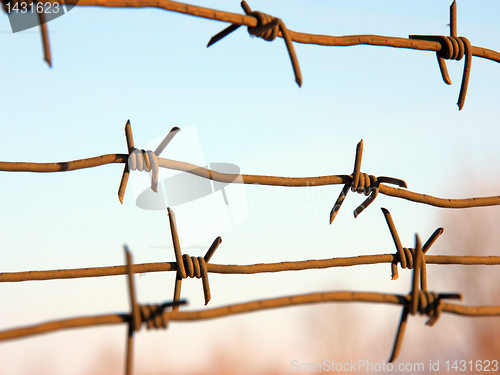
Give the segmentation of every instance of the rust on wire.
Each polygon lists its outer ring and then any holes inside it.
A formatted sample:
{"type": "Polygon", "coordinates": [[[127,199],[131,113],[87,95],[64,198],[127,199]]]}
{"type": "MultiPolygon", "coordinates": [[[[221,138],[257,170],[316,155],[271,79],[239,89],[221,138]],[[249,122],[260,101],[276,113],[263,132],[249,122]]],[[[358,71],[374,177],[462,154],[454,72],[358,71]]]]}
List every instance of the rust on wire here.
{"type": "MultiPolygon", "coordinates": [[[[419,278],[420,274],[425,274],[424,254],[422,250],[418,236],[416,236],[415,256],[412,283],[412,289],[409,296],[391,294],[341,291],[308,294],[262,300],[199,311],[179,312],[176,307],[186,302],[176,301],[159,305],[139,305],[136,300],[133,275],[134,269],[130,253],[125,246],[126,262],[126,270],[131,307],[131,312],[127,314],[115,314],[60,320],[31,326],[8,330],[0,331],[0,341],[30,336],[69,328],[128,323],[126,359],[126,375],[132,374],[133,342],[134,333],[140,330],[142,323],[146,322],[148,328],[166,328],[169,321],[192,321],[210,319],[249,312],[281,307],[324,302],[365,302],[394,304],[403,306],[403,311],[391,356],[390,362],[395,360],[401,349],[408,314],[425,314],[430,318],[427,324],[431,325],[435,323],[442,312],[471,316],[500,316],[500,306],[465,306],[442,303],[442,299],[448,298],[461,299],[460,294],[439,294],[427,291],[427,282],[425,278],[419,278]],[[166,307],[172,307],[172,311],[167,311],[166,307]]],[[[218,246],[215,242],[204,257],[208,261],[218,246]]]]}
{"type": "MultiPolygon", "coordinates": [[[[108,324],[128,324],[126,350],[125,373],[132,374],[134,336],[145,322],[148,329],[156,328],[166,329],[170,321],[196,321],[279,307],[326,302],[368,302],[401,305],[403,309],[389,363],[393,362],[401,350],[409,314],[428,315],[427,325],[435,324],[442,312],[471,316],[500,316],[500,306],[467,306],[445,303],[442,299],[461,299],[461,294],[446,294],[427,291],[426,264],[500,264],[500,256],[481,257],[469,256],[433,256],[425,254],[443,232],[443,228],[438,228],[422,247],[417,234],[414,249],[403,247],[390,213],[386,208],[382,210],[397,250],[395,254],[366,255],[354,257],[246,265],[226,265],[208,264],[221,242],[221,238],[217,237],[204,256],[193,257],[182,253],[173,209],[167,208],[175,258],[175,262],[153,263],[134,265],[129,250],[125,247],[126,264],[122,266],[59,270],[0,273],[0,282],[126,275],[131,309],[128,314],[113,314],[55,321],[22,328],[0,331],[0,341],[29,336],[63,329],[108,324]],[[179,305],[184,304],[180,299],[182,280],[188,277],[202,278],[205,306],[211,299],[208,272],[228,274],[247,274],[374,264],[391,263],[393,281],[398,278],[398,262],[402,268],[413,269],[411,292],[406,296],[391,294],[346,291],[300,295],[262,300],[197,311],[179,312],[179,305]],[[134,282],[134,273],[154,272],[176,271],[173,301],[161,304],[143,305],[137,303],[134,282]]],[[[130,121],[125,126],[127,154],[109,154],[91,158],[59,163],[30,163],[0,162],[0,171],[56,172],[75,170],[117,163],[125,164],[118,192],[119,199],[122,204],[131,170],[151,172],[151,189],[157,193],[159,167],[183,171],[218,182],[302,187],[343,184],[342,190],[330,214],[331,224],[350,190],[368,197],[354,212],[355,218],[373,202],[379,193],[439,207],[458,208],[500,205],[500,196],[460,199],[443,199],[408,191],[404,180],[388,177],[377,177],[361,172],[363,141],[358,142],[352,174],[297,178],[271,176],[226,174],[182,162],[158,157],[180,129],[174,126],[155,151],[135,149],[130,121]],[[386,185],[391,184],[401,187],[395,188],[386,185]]],[[[252,10],[245,1],[241,3],[245,16],[166,0],[67,0],[65,4],[84,6],[94,5],[112,7],[155,7],[177,12],[231,23],[231,25],[213,37],[207,45],[212,45],[243,25],[247,26],[250,34],[270,42],[279,36],[284,39],[298,86],[302,84],[301,72],[292,42],[334,46],[346,46],[362,44],[431,51],[435,51],[444,83],[451,84],[445,59],[460,60],[466,56],[458,104],[460,111],[464,106],[471,69],[472,55],[500,62],[500,53],[473,46],[466,37],[458,36],[456,1],[450,6],[450,36],[422,35],[410,35],[408,39],[370,35],[357,35],[337,37],[300,33],[289,30],[281,19],[252,10]]],[[[39,1],[31,0],[29,5],[37,7],[45,59],[51,66],[51,56],[44,10],[38,11],[39,1]]],[[[9,0],[4,0],[5,11],[9,0]]]]}

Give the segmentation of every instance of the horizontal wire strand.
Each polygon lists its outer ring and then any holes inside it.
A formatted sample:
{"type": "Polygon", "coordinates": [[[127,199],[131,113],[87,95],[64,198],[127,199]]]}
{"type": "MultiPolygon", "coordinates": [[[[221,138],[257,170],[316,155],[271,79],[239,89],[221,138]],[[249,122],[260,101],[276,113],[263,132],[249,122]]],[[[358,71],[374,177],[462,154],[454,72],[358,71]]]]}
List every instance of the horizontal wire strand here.
{"type": "MultiPolygon", "coordinates": [[[[257,19],[251,16],[202,7],[168,0],[65,0],[65,4],[69,5],[84,6],[114,7],[125,8],[138,8],[151,7],[198,17],[230,23],[243,26],[256,27],[258,23],[257,19]]],[[[292,41],[303,44],[312,44],[324,46],[344,46],[367,45],[380,46],[438,52],[443,48],[439,42],[429,41],[414,40],[406,38],[372,35],[358,35],[336,36],[314,34],[298,32],[288,29],[292,41]]],[[[488,59],[500,63],[500,53],[486,48],[472,46],[472,55],[478,57],[488,59]]],[[[59,3],[59,0],[48,0],[52,3],[59,3]]],[[[278,36],[283,37],[280,31],[278,36]]]]}
{"type": "MultiPolygon", "coordinates": [[[[337,291],[339,292],[325,292],[268,299],[232,305],[198,311],[182,312],[163,312],[164,319],[171,321],[194,321],[218,318],[233,315],[275,308],[326,302],[358,302],[385,303],[406,306],[410,303],[408,297],[404,295],[364,292],[337,291]]],[[[7,340],[72,328],[128,323],[130,318],[130,314],[111,314],[60,320],[15,329],[0,331],[0,341],[7,340]]],[[[466,306],[447,303],[442,303],[442,311],[456,315],[469,316],[500,316],[500,306],[466,306]]]]}
{"type": "MultiPolygon", "coordinates": [[[[297,187],[307,187],[344,184],[352,184],[352,175],[331,175],[312,177],[285,177],[258,175],[230,174],[215,171],[188,163],[159,157],[159,167],[190,173],[217,182],[253,184],[272,186],[297,187]]],[[[106,154],[95,157],[64,162],[50,163],[10,162],[0,161],[0,171],[17,172],[30,172],[43,173],[71,171],[101,166],[108,164],[127,163],[129,154],[106,154]]],[[[464,208],[500,205],[500,196],[478,197],[473,198],[455,199],[438,198],[430,195],[422,194],[399,188],[394,188],[380,183],[379,190],[381,194],[442,208],[464,208]]]]}
{"type": "MultiPolygon", "coordinates": [[[[364,255],[351,257],[298,261],[290,261],[274,263],[262,263],[246,265],[228,265],[208,263],[207,268],[208,273],[229,274],[251,274],[306,270],[311,269],[322,269],[336,267],[390,263],[397,261],[396,254],[379,254],[377,255],[364,255]]],[[[39,280],[51,280],[96,277],[123,275],[127,273],[126,266],[101,267],[36,271],[8,272],[0,272],[0,282],[19,282],[39,280]]],[[[425,255],[426,264],[449,265],[500,265],[500,256],[463,256],[441,255],[425,255]]],[[[156,262],[132,265],[132,272],[138,274],[157,272],[177,271],[177,262],[156,262]]]]}

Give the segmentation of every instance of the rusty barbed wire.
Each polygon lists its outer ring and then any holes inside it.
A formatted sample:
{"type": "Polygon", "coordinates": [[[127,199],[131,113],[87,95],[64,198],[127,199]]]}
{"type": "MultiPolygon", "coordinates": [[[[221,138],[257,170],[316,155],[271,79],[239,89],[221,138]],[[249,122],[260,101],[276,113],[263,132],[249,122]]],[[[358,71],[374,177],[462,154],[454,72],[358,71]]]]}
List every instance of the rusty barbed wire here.
{"type": "MultiPolygon", "coordinates": [[[[393,254],[366,255],[351,257],[246,265],[219,265],[208,263],[222,241],[218,236],[203,257],[193,257],[181,253],[174,212],[168,207],[169,220],[175,258],[176,262],[151,263],[134,265],[129,251],[125,247],[126,265],[78,269],[0,273],[0,282],[94,277],[127,274],[131,311],[127,314],[113,314],[61,320],[15,329],[0,331],[0,341],[29,336],[63,329],[108,324],[128,323],[126,347],[125,374],[132,374],[134,336],[144,322],[148,329],[167,329],[169,321],[196,321],[273,308],[324,302],[357,302],[388,303],[402,306],[403,309],[389,363],[395,361],[401,349],[409,313],[429,316],[428,325],[435,324],[443,312],[468,316],[500,316],[500,306],[468,306],[446,303],[442,299],[461,299],[461,294],[438,293],[427,291],[426,264],[480,264],[487,265],[500,264],[500,256],[479,257],[473,256],[434,256],[425,254],[443,232],[443,228],[438,228],[422,247],[417,234],[415,248],[404,248],[388,209],[382,210],[397,251],[393,254]],[[245,274],[376,264],[391,263],[392,279],[398,279],[398,262],[402,268],[412,269],[412,288],[408,295],[345,291],[299,295],[262,300],[197,311],[179,312],[181,287],[183,279],[189,277],[201,278],[206,306],[211,298],[208,276],[209,272],[228,274],[234,273],[245,274]],[[140,305],[136,300],[133,273],[176,271],[173,301],[160,304],[140,305]]],[[[368,197],[354,212],[355,218],[374,201],[379,193],[439,207],[458,208],[500,205],[500,196],[459,199],[443,199],[408,191],[406,182],[400,179],[382,176],[378,177],[361,172],[363,141],[358,142],[352,175],[335,175],[299,178],[221,173],[191,164],[158,157],[180,129],[174,127],[155,151],[135,149],[129,120],[125,128],[128,154],[109,154],[91,158],[59,163],[30,163],[0,162],[0,171],[56,172],[75,170],[116,163],[125,164],[118,193],[119,199],[122,203],[131,170],[152,172],[151,189],[157,192],[159,167],[182,171],[219,182],[284,186],[301,186],[306,187],[343,184],[342,190],[329,216],[332,223],[349,191],[363,193],[368,197]],[[385,184],[394,184],[400,188],[389,187],[385,184]]],[[[246,25],[250,34],[272,41],[278,36],[284,38],[298,86],[302,85],[302,75],[292,42],[334,46],[363,44],[435,51],[443,80],[450,85],[445,59],[461,60],[465,56],[464,69],[458,104],[460,111],[464,105],[470,74],[472,55],[500,62],[500,53],[471,45],[468,39],[457,34],[456,1],[450,6],[450,36],[410,35],[408,39],[367,35],[336,37],[299,33],[289,30],[281,19],[253,10],[243,0],[242,7],[246,15],[240,15],[164,0],[68,0],[66,4],[117,7],[141,7],[152,6],[196,16],[231,22],[230,26],[213,37],[207,47],[222,39],[241,26],[246,25]]],[[[37,12],[41,28],[45,59],[51,66],[51,58],[44,12],[37,12]]],[[[6,5],[19,0],[3,0],[4,10],[6,5]]],[[[31,0],[31,5],[38,6],[38,0],[31,0]]]]}
{"type": "Polygon", "coordinates": [[[129,251],[125,246],[127,278],[131,308],[130,314],[112,314],[60,320],[31,326],[8,330],[0,331],[0,341],[9,340],[71,328],[128,323],[126,351],[125,374],[130,375],[132,371],[133,349],[133,340],[135,332],[139,331],[142,324],[146,323],[148,329],[153,328],[167,328],[169,321],[193,321],[209,319],[267,309],[316,303],[333,302],[365,302],[394,304],[403,306],[403,313],[396,337],[396,341],[390,361],[395,361],[401,346],[408,313],[418,313],[430,315],[430,322],[434,323],[442,312],[468,316],[500,316],[500,306],[465,306],[440,302],[445,298],[461,298],[456,294],[439,294],[427,292],[425,283],[418,291],[418,276],[420,271],[423,254],[417,236],[416,252],[417,256],[416,265],[413,271],[413,288],[409,296],[393,294],[362,292],[348,292],[344,291],[307,294],[261,300],[199,311],[180,312],[173,309],[180,304],[184,304],[184,301],[167,302],[160,305],[139,305],[136,301],[133,274],[132,259],[129,251]],[[168,307],[172,307],[172,311],[165,311],[168,307]]]}
{"type": "MultiPolygon", "coordinates": [[[[167,322],[174,321],[195,321],[219,318],[239,314],[275,308],[325,302],[360,302],[383,303],[405,306],[410,303],[410,299],[405,295],[368,292],[338,291],[306,294],[267,299],[196,311],[180,312],[163,312],[164,318],[167,322]]],[[[15,339],[65,329],[103,325],[129,323],[130,314],[121,313],[61,320],[8,330],[0,331],[0,341],[15,339]]],[[[500,306],[470,306],[447,303],[442,303],[442,312],[464,316],[487,317],[500,316],[500,306]]]]}
{"type": "MultiPolygon", "coordinates": [[[[204,178],[225,183],[235,183],[290,187],[308,187],[343,184],[344,187],[330,214],[330,223],[333,221],[347,193],[349,187],[365,194],[371,191],[371,195],[353,212],[356,218],[376,197],[379,193],[441,208],[465,208],[500,205],[500,196],[479,197],[462,199],[445,199],[406,190],[406,181],[386,176],[376,177],[359,172],[363,147],[362,139],[357,147],[355,167],[352,175],[330,175],[314,177],[286,177],[223,173],[189,163],[157,157],[159,167],[185,172],[204,178]],[[393,184],[402,188],[395,188],[385,184],[393,184]]],[[[145,150],[134,154],[135,150],[130,122],[128,119],[125,128],[128,154],[107,154],[89,158],[55,163],[8,162],[0,160],[0,171],[13,172],[35,172],[40,173],[63,172],[89,168],[110,164],[125,164],[123,173],[118,192],[119,199],[122,204],[130,172],[130,158],[148,154],[145,150]]],[[[180,129],[174,126],[163,142],[167,144],[180,129]]],[[[145,160],[146,166],[149,162],[145,160]]]]}
{"type": "MultiPolygon", "coordinates": [[[[400,304],[404,307],[389,363],[393,362],[397,357],[401,348],[408,315],[418,313],[430,316],[427,324],[432,325],[436,322],[442,311],[457,314],[471,316],[500,316],[500,306],[465,306],[443,303],[441,299],[462,297],[458,294],[440,294],[427,291],[426,263],[432,263],[432,257],[424,255],[443,232],[442,228],[437,229],[422,248],[417,234],[415,249],[403,248],[390,213],[385,207],[382,210],[398,252],[392,255],[370,256],[358,257],[358,261],[351,264],[371,264],[380,262],[381,257],[389,256],[393,259],[383,259],[391,263],[393,280],[397,279],[397,262],[401,263],[403,268],[413,268],[412,292],[407,296],[393,294],[354,292],[341,292],[319,293],[262,300],[201,311],[179,312],[179,305],[184,304],[180,299],[181,284],[183,278],[195,276],[202,279],[206,305],[210,299],[208,279],[209,266],[208,262],[221,242],[221,237],[216,238],[204,257],[196,258],[181,254],[174,211],[168,208],[169,220],[176,263],[168,263],[169,270],[177,270],[173,302],[168,302],[158,305],[139,305],[136,301],[133,273],[144,273],[140,265],[134,266],[129,250],[125,247],[126,265],[122,266],[127,277],[131,308],[130,314],[114,314],[62,320],[9,330],[0,331],[0,341],[29,336],[68,328],[85,327],[96,325],[128,323],[126,351],[125,372],[128,375],[132,372],[133,346],[134,333],[140,330],[142,323],[146,323],[147,328],[167,328],[169,321],[189,321],[215,318],[247,312],[279,307],[333,301],[351,301],[400,304]],[[173,308],[169,311],[165,311],[169,307],[173,308]],[[419,278],[421,286],[418,288],[419,278]],[[364,262],[358,262],[363,258],[364,262]]],[[[249,267],[260,268],[247,273],[280,271],[276,266],[286,266],[281,271],[293,269],[322,268],[335,266],[324,264],[332,260],[327,259],[316,261],[294,262],[284,262],[277,264],[260,264],[241,267],[249,267]]],[[[78,277],[73,270],[65,270],[63,277],[78,277]]],[[[8,274],[0,274],[0,281],[22,281],[8,278],[8,274]]],[[[489,260],[487,264],[500,264],[500,257],[494,257],[494,263],[489,260]]],[[[38,271],[38,273],[52,274],[62,271],[38,271]]],[[[473,257],[484,262],[486,257],[473,257]]],[[[101,269],[94,269],[102,272],[98,276],[105,276],[101,269]]],[[[226,269],[224,273],[237,273],[226,269]]],[[[234,268],[239,266],[218,266],[234,268]]],[[[341,258],[350,261],[354,258],[341,258]]],[[[116,273],[118,267],[112,267],[116,273]]],[[[36,281],[42,279],[35,276],[36,281]]],[[[472,264],[465,262],[461,264],[472,264]]]]}
{"type": "MultiPolygon", "coordinates": [[[[400,263],[402,268],[413,269],[415,249],[403,248],[391,216],[387,209],[381,208],[397,249],[396,254],[386,254],[366,255],[297,261],[289,261],[274,263],[263,263],[246,265],[214,264],[208,262],[222,241],[220,237],[216,238],[203,259],[205,263],[207,273],[230,274],[246,274],[269,273],[288,271],[296,271],[312,269],[319,269],[388,263],[391,263],[392,280],[396,280],[398,276],[397,264],[400,263]]],[[[124,275],[128,273],[126,266],[110,266],[75,269],[68,269],[37,271],[11,272],[0,272],[0,282],[16,282],[97,277],[124,275]]],[[[132,267],[133,273],[145,274],[146,273],[175,271],[183,278],[179,260],[184,263],[184,257],[181,253],[173,210],[168,207],[171,234],[176,262],[161,262],[137,264],[132,267]]],[[[500,265],[500,256],[464,256],[442,255],[425,255],[425,264],[448,265],[500,265]]],[[[423,252],[427,252],[444,230],[443,228],[438,228],[427,241],[422,248],[423,252]]],[[[208,277],[205,276],[207,289],[203,294],[210,295],[208,284],[208,277]]],[[[192,261],[190,256],[188,262],[193,262],[193,273],[195,262],[204,262],[200,260],[192,261]]],[[[202,277],[200,266],[200,276],[202,277]]],[[[425,280],[425,275],[421,278],[425,280]]]]}
{"type": "MultiPolygon", "coordinates": [[[[483,58],[500,63],[500,53],[489,49],[471,45],[467,38],[457,36],[457,19],[456,0],[450,5],[450,36],[438,36],[410,35],[406,38],[371,35],[332,36],[297,32],[287,28],[281,19],[259,12],[252,12],[245,0],[240,3],[246,15],[223,11],[167,0],[63,0],[64,4],[74,6],[94,6],[105,7],[138,8],[151,7],[198,17],[231,23],[231,25],[210,39],[207,48],[241,26],[247,26],[249,33],[269,41],[273,40],[278,36],[284,39],[289,53],[297,84],[301,87],[302,79],[299,65],[292,42],[325,46],[344,46],[367,45],[419,50],[436,52],[442,77],[446,84],[451,84],[444,59],[451,59],[460,60],[466,55],[463,77],[458,102],[459,111],[463,108],[467,91],[471,65],[472,56],[483,58]]],[[[51,65],[50,53],[46,23],[41,21],[42,38],[44,47],[45,60],[51,65]]],[[[7,5],[19,2],[19,0],[3,0],[3,8],[7,13],[7,5]]],[[[49,0],[44,3],[60,4],[61,0],[49,0]]],[[[35,0],[26,0],[30,4],[35,0]]],[[[40,12],[40,17],[44,17],[44,13],[40,12]]]]}

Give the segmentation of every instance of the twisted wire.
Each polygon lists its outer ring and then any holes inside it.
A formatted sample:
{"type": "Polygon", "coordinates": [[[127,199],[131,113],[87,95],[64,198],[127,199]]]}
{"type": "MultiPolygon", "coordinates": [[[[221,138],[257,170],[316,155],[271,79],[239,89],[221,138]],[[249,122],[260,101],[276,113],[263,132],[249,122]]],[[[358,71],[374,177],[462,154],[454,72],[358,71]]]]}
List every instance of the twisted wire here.
{"type": "Polygon", "coordinates": [[[159,166],[158,157],[152,151],[148,151],[136,149],[129,155],[128,164],[129,170],[135,170],[148,172],[152,172],[151,181],[151,189],[155,192],[157,192],[158,178],[158,172],[159,166]]]}
{"type": "MultiPolygon", "coordinates": [[[[386,208],[381,208],[395,245],[397,251],[394,255],[394,259],[391,265],[392,273],[392,280],[396,280],[398,277],[398,271],[397,264],[400,263],[402,268],[413,269],[415,262],[416,249],[403,247],[397,231],[390,213],[386,208]]],[[[444,228],[437,228],[423,246],[421,250],[425,255],[430,248],[444,231],[444,228]]],[[[422,282],[426,285],[426,257],[422,258],[423,265],[420,277],[422,278],[422,282]]]]}
{"type": "Polygon", "coordinates": [[[163,305],[156,305],[140,305],[140,312],[142,321],[146,323],[147,329],[151,329],[153,328],[160,329],[158,328],[166,329],[168,324],[168,319],[163,313],[163,312],[167,306],[163,305]]]}
{"type": "Polygon", "coordinates": [[[355,218],[375,200],[379,192],[380,183],[388,183],[397,185],[401,187],[407,188],[406,182],[399,179],[388,177],[377,177],[360,172],[362,158],[363,146],[363,139],[357,144],[354,168],[350,183],[345,184],[341,192],[330,213],[330,224],[332,224],[346,197],[349,189],[354,192],[361,193],[368,197],[363,203],[354,210],[354,216],[355,218]]]}

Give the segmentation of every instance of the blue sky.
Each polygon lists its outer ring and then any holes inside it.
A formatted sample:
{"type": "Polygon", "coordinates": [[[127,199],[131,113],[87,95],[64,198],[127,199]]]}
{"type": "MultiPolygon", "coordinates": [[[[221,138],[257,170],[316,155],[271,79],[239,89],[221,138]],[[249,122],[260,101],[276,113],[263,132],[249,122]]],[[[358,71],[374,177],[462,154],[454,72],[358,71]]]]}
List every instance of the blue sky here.
{"type": "MultiPolygon", "coordinates": [[[[462,112],[456,107],[464,62],[447,61],[453,86],[443,84],[434,53],[372,46],[330,47],[294,44],[303,77],[303,88],[297,87],[283,40],[270,43],[250,37],[243,27],[207,50],[208,39],[228,25],[156,9],[114,9],[77,7],[66,15],[48,24],[53,60],[51,69],[43,62],[39,31],[35,30],[12,34],[6,15],[0,21],[0,40],[3,95],[0,114],[1,161],[56,162],[127,151],[123,129],[129,118],[137,146],[168,132],[173,127],[195,126],[207,161],[237,164],[243,173],[294,177],[352,173],[356,143],[364,139],[363,172],[402,178],[412,191],[450,198],[497,194],[498,137],[500,68],[496,62],[474,58],[466,102],[462,112]]],[[[2,255],[1,272],[124,264],[123,245],[128,244],[136,262],[174,261],[166,213],[139,210],[129,188],[122,206],[116,196],[123,166],[110,165],[88,170],[53,174],[2,173],[2,255]]],[[[425,240],[439,224],[443,210],[382,196],[355,220],[351,213],[365,198],[350,193],[332,227],[327,218],[341,186],[309,189],[245,186],[249,207],[270,207],[270,215],[250,208],[248,217],[237,228],[223,235],[223,244],[211,261],[222,264],[248,264],[395,252],[380,206],[390,209],[404,246],[412,246],[415,231],[425,240]],[[304,206],[312,213],[304,218],[304,206]]],[[[186,358],[185,347],[206,359],[213,347],[234,345],[237,335],[248,337],[249,357],[263,357],[282,371],[288,370],[290,358],[313,358],[301,349],[304,332],[291,330],[314,308],[287,309],[201,323],[173,324],[166,333],[141,332],[137,341],[136,370],[153,371],[172,365],[172,358],[186,358]],[[262,354],[276,346],[284,347],[273,357],[262,354]],[[189,344],[192,335],[200,335],[201,342],[189,344]]],[[[410,34],[448,34],[448,2],[351,1],[347,2],[251,1],[250,7],[280,17],[291,30],[331,35],[372,34],[406,37],[410,34]]],[[[66,281],[30,282],[0,285],[3,302],[0,330],[60,318],[125,311],[129,309],[124,276],[66,281]]],[[[213,306],[300,293],[342,289],[408,293],[410,272],[403,272],[398,282],[390,282],[390,265],[247,276],[210,275],[213,306]]],[[[124,326],[70,331],[0,344],[0,372],[10,374],[27,372],[28,357],[53,374],[83,370],[105,347],[124,353],[124,326]]],[[[473,45],[500,51],[499,4],[492,1],[458,2],[458,35],[465,35],[473,45]]],[[[137,279],[139,302],[159,302],[172,297],[174,274],[145,275],[137,279]]],[[[186,280],[182,295],[190,301],[190,308],[203,308],[200,280],[186,280]]],[[[202,6],[241,13],[238,1],[210,1],[202,6]]],[[[395,329],[399,308],[373,308],[387,319],[388,330],[395,329]]],[[[393,335],[383,344],[380,361],[387,359],[393,335]]],[[[189,249],[189,255],[203,255],[205,250],[189,249]]],[[[355,309],[370,311],[373,306],[357,304],[355,309]]],[[[438,241],[432,254],[441,254],[438,241]]],[[[191,364],[181,368],[186,371],[197,367],[191,364]]]]}

